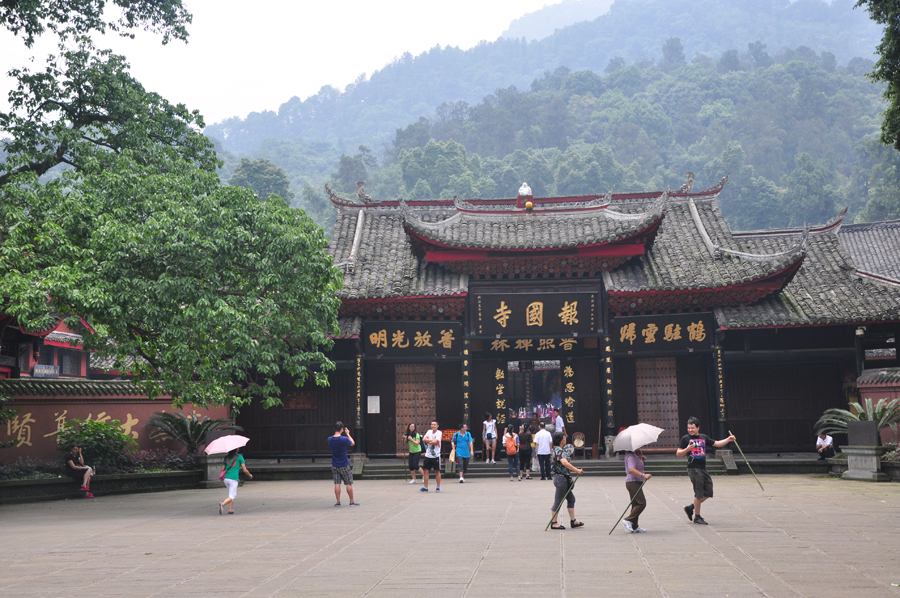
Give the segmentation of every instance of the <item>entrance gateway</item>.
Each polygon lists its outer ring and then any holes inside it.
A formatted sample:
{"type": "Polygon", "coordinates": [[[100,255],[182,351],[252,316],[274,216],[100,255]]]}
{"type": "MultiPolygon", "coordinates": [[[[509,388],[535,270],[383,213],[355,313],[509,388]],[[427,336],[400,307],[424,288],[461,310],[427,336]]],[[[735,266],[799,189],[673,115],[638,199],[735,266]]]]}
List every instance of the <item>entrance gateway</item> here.
{"type": "Polygon", "coordinates": [[[285,379],[284,394],[308,393],[265,416],[251,412],[238,418],[249,434],[277,430],[279,441],[252,447],[251,454],[326,454],[327,427],[338,418],[355,429],[359,449],[371,456],[395,456],[407,450],[400,437],[411,421],[423,432],[435,418],[446,431],[466,422],[477,441],[487,411],[502,425],[546,414],[547,406],[560,406],[568,434],[582,432],[589,447],[641,420],[667,429],[655,448],[672,452],[688,416],[699,417],[703,431],[722,436],[728,427],[742,438],[742,446],[756,450],[806,450],[814,440],[813,424],[824,409],[845,405],[860,365],[857,327],[867,321],[867,335],[895,336],[900,312],[900,288],[874,281],[859,282],[838,236],[842,217],[813,228],[733,233],[717,208],[724,181],[706,190],[535,198],[526,187],[513,199],[350,201],[327,191],[338,212],[329,250],[344,273],[339,330],[331,357],[338,363],[326,390],[310,385],[298,390],[285,379]]]}

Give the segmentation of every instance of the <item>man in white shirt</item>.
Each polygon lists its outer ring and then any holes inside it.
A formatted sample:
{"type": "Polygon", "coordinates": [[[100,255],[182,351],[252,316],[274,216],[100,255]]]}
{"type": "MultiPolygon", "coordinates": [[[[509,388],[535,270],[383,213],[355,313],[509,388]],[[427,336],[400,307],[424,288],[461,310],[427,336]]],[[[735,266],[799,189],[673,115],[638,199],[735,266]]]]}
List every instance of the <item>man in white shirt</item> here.
{"type": "Polygon", "coordinates": [[[561,416],[559,408],[554,408],[553,412],[554,414],[554,423],[556,432],[561,432],[566,433],[564,422],[561,416]]]}
{"type": "Polygon", "coordinates": [[[440,492],[441,472],[440,468],[441,442],[442,433],[438,428],[438,421],[432,421],[430,429],[425,434],[423,439],[426,449],[422,468],[424,485],[420,490],[422,492],[428,492],[429,473],[430,469],[435,471],[436,487],[436,492],[440,492]]]}
{"type": "Polygon", "coordinates": [[[538,459],[541,472],[541,480],[552,479],[552,473],[550,467],[550,457],[552,450],[552,435],[545,428],[545,422],[539,422],[540,430],[535,434],[534,439],[536,446],[538,459]]]}
{"type": "Polygon", "coordinates": [[[822,431],[818,436],[816,443],[816,448],[820,455],[818,460],[824,460],[835,456],[835,452],[833,444],[833,438],[822,431]]]}

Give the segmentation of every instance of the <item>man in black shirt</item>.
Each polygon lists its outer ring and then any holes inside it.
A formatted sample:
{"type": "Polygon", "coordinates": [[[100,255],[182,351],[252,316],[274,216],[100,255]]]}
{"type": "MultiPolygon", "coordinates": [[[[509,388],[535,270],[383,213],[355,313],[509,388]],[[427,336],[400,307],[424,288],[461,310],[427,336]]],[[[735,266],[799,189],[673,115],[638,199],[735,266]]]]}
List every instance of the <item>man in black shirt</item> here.
{"type": "Polygon", "coordinates": [[[694,497],[693,504],[683,507],[689,519],[697,524],[706,525],[707,523],[700,515],[700,508],[702,503],[713,496],[713,484],[711,478],[706,470],[706,462],[707,450],[708,446],[723,447],[735,440],[735,436],[731,435],[724,439],[716,441],[709,437],[699,432],[699,419],[695,417],[688,418],[687,428],[688,434],[682,437],[676,455],[680,457],[690,454],[688,458],[688,473],[694,489],[694,497]]]}

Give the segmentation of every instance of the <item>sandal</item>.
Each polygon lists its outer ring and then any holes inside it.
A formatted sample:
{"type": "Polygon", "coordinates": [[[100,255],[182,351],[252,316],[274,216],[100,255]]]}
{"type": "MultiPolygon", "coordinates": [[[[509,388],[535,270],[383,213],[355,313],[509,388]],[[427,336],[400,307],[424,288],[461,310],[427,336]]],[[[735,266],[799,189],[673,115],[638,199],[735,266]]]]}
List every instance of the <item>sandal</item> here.
{"type": "Polygon", "coordinates": [[[576,520],[570,520],[570,527],[574,529],[574,528],[581,527],[585,525],[584,523],[576,520]]]}
{"type": "Polygon", "coordinates": [[[559,530],[565,530],[566,528],[558,523],[556,524],[551,525],[550,529],[559,530]]]}

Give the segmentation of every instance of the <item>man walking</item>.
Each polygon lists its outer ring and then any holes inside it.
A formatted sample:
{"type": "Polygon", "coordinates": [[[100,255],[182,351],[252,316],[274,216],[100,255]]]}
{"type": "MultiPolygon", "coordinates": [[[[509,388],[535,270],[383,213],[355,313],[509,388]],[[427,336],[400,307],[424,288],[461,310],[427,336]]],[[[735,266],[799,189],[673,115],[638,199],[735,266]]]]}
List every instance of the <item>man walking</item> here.
{"type": "Polygon", "coordinates": [[[474,450],[474,441],[472,435],[468,432],[468,428],[467,424],[463,423],[458,431],[453,436],[451,440],[452,447],[456,452],[456,461],[459,474],[459,483],[465,483],[464,475],[467,471],[468,463],[474,450]]]}
{"type": "Polygon", "coordinates": [[[555,432],[566,432],[563,418],[561,416],[559,408],[553,408],[555,432]]]}
{"type": "Polygon", "coordinates": [[[540,430],[535,434],[534,439],[536,445],[537,453],[541,474],[541,480],[552,479],[552,474],[550,468],[550,458],[552,450],[552,435],[545,428],[545,422],[539,422],[540,430]]]}
{"type": "Polygon", "coordinates": [[[730,435],[724,439],[716,441],[706,435],[699,432],[700,420],[695,417],[689,417],[687,424],[688,434],[682,437],[676,455],[680,457],[690,454],[688,458],[688,473],[694,489],[694,497],[693,504],[684,507],[685,512],[690,520],[697,524],[706,525],[707,523],[700,515],[701,504],[713,496],[713,483],[706,469],[707,450],[711,446],[720,448],[735,440],[735,435],[730,435]]]}
{"type": "Polygon", "coordinates": [[[355,446],[355,442],[350,435],[348,429],[339,421],[334,424],[334,434],[327,439],[332,453],[332,469],[336,507],[341,506],[340,498],[341,494],[341,482],[344,483],[349,499],[349,506],[360,506],[354,500],[352,470],[347,453],[347,448],[355,446]]]}
{"type": "Polygon", "coordinates": [[[429,473],[430,469],[435,471],[436,487],[436,492],[440,492],[441,470],[440,471],[441,439],[441,433],[438,429],[438,421],[432,421],[430,429],[425,434],[423,438],[426,448],[423,466],[423,476],[424,486],[419,490],[422,492],[428,492],[429,473]]]}

